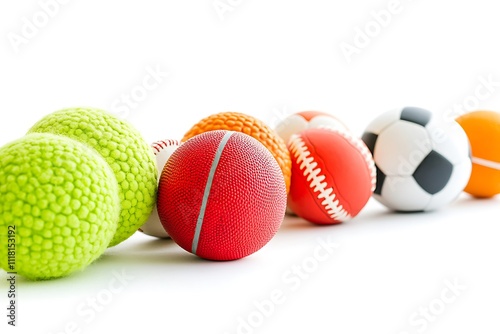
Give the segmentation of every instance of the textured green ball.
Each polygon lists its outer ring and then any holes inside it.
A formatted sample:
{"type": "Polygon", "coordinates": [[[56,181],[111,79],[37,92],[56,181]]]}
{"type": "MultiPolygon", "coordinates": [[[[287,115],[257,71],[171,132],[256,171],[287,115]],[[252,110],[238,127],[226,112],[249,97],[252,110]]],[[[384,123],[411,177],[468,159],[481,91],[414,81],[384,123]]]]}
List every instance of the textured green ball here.
{"type": "Polygon", "coordinates": [[[31,134],[0,148],[0,237],[2,238],[0,250],[0,267],[7,271],[13,271],[27,278],[35,280],[62,277],[68,275],[89,265],[105,251],[117,228],[119,213],[118,185],[112,170],[102,157],[94,150],[83,144],[65,137],[48,134],[31,134]],[[12,257],[15,250],[15,261],[12,257]]]}
{"type": "Polygon", "coordinates": [[[120,218],[117,231],[109,246],[114,246],[127,239],[140,228],[148,218],[155,204],[157,187],[157,170],[154,155],[149,145],[132,125],[103,110],[88,108],[71,108],[54,112],[43,118],[31,128],[29,132],[47,132],[67,136],[90,146],[99,152],[109,164],[114,172],[119,185],[119,194],[121,205],[120,218]]]}

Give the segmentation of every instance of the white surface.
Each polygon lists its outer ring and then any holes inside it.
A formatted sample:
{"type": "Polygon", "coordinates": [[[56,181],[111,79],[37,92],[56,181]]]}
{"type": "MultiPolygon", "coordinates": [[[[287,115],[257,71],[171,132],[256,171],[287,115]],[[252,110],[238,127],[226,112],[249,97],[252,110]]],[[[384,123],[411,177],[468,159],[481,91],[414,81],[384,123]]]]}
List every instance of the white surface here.
{"type": "Polygon", "coordinates": [[[336,118],[329,115],[322,115],[322,114],[314,116],[309,120],[307,120],[299,114],[292,114],[286,118],[276,126],[273,128],[284,141],[288,145],[291,136],[307,129],[312,128],[328,127],[334,129],[338,129],[347,130],[344,124],[343,124],[338,120],[336,118]]]}
{"type": "Polygon", "coordinates": [[[390,208],[397,210],[412,211],[423,210],[431,203],[433,196],[422,189],[413,176],[392,176],[390,175],[385,178],[383,187],[382,188],[381,196],[375,195],[378,200],[385,205],[390,208]]]}
{"type": "Polygon", "coordinates": [[[381,170],[387,175],[395,175],[408,176],[413,174],[423,160],[432,150],[431,142],[428,134],[426,128],[414,123],[403,121],[398,121],[384,129],[379,135],[376,142],[374,150],[374,159],[381,170]]]}
{"type": "MultiPolygon", "coordinates": [[[[333,113],[359,135],[375,116],[393,108],[407,105],[423,107],[450,118],[472,108],[500,110],[500,84],[498,34],[500,26],[496,4],[488,0],[451,1],[401,0],[399,8],[388,1],[304,1],[224,0],[234,8],[221,20],[210,1],[69,1],[15,54],[6,34],[21,32],[24,17],[31,17],[42,9],[36,0],[0,3],[0,81],[1,101],[0,144],[21,137],[40,117],[58,109],[73,106],[95,106],[114,111],[132,122],[149,142],[162,138],[180,138],[197,120],[216,112],[230,110],[246,112],[274,125],[291,113],[303,110],[319,110],[333,113]],[[339,46],[343,42],[352,43],[358,28],[372,27],[372,12],[388,8],[397,14],[348,64],[339,46]],[[125,106],[122,94],[139,93],[132,109],[125,106]],[[168,76],[150,74],[155,71],[168,72],[168,76]]],[[[260,252],[239,261],[220,263],[198,260],[169,241],[156,241],[139,233],[113,249],[82,273],[49,282],[18,282],[18,328],[7,327],[5,315],[0,314],[0,333],[70,333],[73,321],[83,333],[236,333],[241,319],[260,320],[255,304],[271,298],[278,303],[272,315],[267,314],[258,328],[245,328],[244,333],[492,333],[500,331],[500,273],[498,269],[500,200],[476,201],[465,196],[443,211],[416,215],[390,214],[374,200],[355,220],[338,226],[317,227],[297,219],[287,219],[276,237],[260,252]],[[415,311],[428,307],[446,306],[429,325],[415,311]],[[447,289],[446,279],[467,286],[456,298],[447,289]],[[340,244],[331,255],[317,247],[330,239],[340,244]],[[133,278],[123,286],[118,284],[114,275],[124,272],[133,278]],[[107,305],[94,305],[100,312],[91,311],[89,302],[96,297],[107,305]],[[310,269],[310,273],[299,278],[296,266],[310,269]],[[314,253],[322,259],[315,269],[314,253]]],[[[0,273],[0,310],[7,308],[7,282],[0,273]]]]}
{"type": "Polygon", "coordinates": [[[374,134],[379,135],[387,128],[395,124],[399,119],[400,121],[401,113],[403,108],[396,108],[398,109],[393,109],[383,112],[379,113],[378,115],[374,116],[366,126],[364,130],[366,132],[370,132],[374,134]]]}
{"type": "MultiPolygon", "coordinates": [[[[176,140],[167,139],[153,142],[151,145],[155,154],[157,171],[158,171],[158,183],[160,178],[161,174],[166,163],[175,150],[179,147],[180,142],[176,140]]],[[[158,212],[156,205],[146,221],[141,227],[140,231],[150,236],[161,238],[167,238],[168,234],[163,227],[160,220],[158,212]]]]}

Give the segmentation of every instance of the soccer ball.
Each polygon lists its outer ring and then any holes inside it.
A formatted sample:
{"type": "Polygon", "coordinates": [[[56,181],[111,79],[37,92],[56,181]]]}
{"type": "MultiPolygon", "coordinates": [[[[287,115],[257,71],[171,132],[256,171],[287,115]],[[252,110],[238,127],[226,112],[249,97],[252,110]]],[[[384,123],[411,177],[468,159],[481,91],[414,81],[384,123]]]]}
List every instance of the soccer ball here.
{"type": "Polygon", "coordinates": [[[440,122],[427,110],[414,107],[407,107],[387,112],[374,119],[368,126],[362,137],[363,140],[372,153],[377,169],[377,184],[373,195],[375,199],[392,210],[406,212],[435,210],[453,201],[463,190],[467,184],[471,173],[472,166],[469,142],[467,136],[461,127],[454,121],[444,123],[440,122]]]}

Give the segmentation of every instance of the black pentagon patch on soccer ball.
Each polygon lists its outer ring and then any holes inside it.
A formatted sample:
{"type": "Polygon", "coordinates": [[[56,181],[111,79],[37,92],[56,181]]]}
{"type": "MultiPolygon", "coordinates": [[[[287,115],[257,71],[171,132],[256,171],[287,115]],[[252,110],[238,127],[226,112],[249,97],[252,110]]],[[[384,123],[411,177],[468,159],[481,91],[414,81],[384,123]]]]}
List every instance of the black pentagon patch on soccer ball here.
{"type": "Polygon", "coordinates": [[[380,195],[381,195],[382,191],[382,189],[386,176],[376,165],[376,187],[374,191],[375,194],[380,195]]]}
{"type": "Polygon", "coordinates": [[[418,124],[424,127],[428,124],[431,119],[432,115],[433,114],[429,111],[421,108],[413,107],[405,107],[402,111],[400,117],[401,120],[403,120],[417,124],[418,124]]]}
{"type": "Polygon", "coordinates": [[[372,154],[373,156],[376,140],[377,142],[378,135],[375,134],[370,132],[365,132],[362,136],[361,138],[365,144],[372,154]]]}
{"type": "Polygon", "coordinates": [[[430,194],[434,195],[443,189],[449,181],[453,171],[453,165],[443,156],[435,151],[431,151],[427,156],[420,164],[415,171],[413,175],[414,178],[421,188],[430,194]]]}

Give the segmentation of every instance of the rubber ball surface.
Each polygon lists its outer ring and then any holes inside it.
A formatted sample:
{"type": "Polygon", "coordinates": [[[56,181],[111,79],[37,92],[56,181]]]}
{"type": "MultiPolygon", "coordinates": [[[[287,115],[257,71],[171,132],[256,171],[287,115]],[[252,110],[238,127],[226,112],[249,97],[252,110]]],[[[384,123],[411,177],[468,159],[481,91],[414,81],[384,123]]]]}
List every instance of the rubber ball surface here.
{"type": "Polygon", "coordinates": [[[144,140],[139,132],[128,123],[103,110],[88,108],[71,108],[58,111],[48,115],[42,119],[31,128],[29,132],[48,133],[63,135],[86,144],[96,150],[108,163],[114,172],[119,185],[119,192],[121,212],[117,231],[109,246],[114,246],[130,237],[147,219],[153,209],[157,187],[157,170],[154,156],[148,143],[144,140]]]}
{"type": "Polygon", "coordinates": [[[286,190],[284,181],[279,165],[266,147],[252,137],[238,132],[217,130],[206,132],[189,139],[174,152],[166,164],[160,179],[158,194],[158,210],[160,218],[167,232],[182,248],[203,258],[214,260],[232,260],[244,257],[257,251],[270,241],[280,227],[286,209],[286,190]]]}
{"type": "Polygon", "coordinates": [[[0,149],[0,236],[9,236],[9,248],[3,241],[0,250],[0,267],[7,271],[16,271],[20,275],[33,280],[62,277],[84,268],[96,259],[105,251],[117,228],[119,209],[118,186],[111,168],[95,151],[80,143],[62,136],[47,134],[32,134],[6,145],[0,149]],[[15,262],[9,257],[10,245],[15,245],[15,262]]]}
{"type": "Polygon", "coordinates": [[[182,141],[185,141],[194,136],[208,131],[219,130],[227,130],[241,132],[251,136],[261,142],[272,154],[277,161],[282,171],[286,186],[287,193],[289,191],[291,172],[291,162],[290,155],[285,142],[274,130],[258,119],[249,115],[237,112],[223,112],[206,117],[193,126],[185,135],[182,141]]]}

